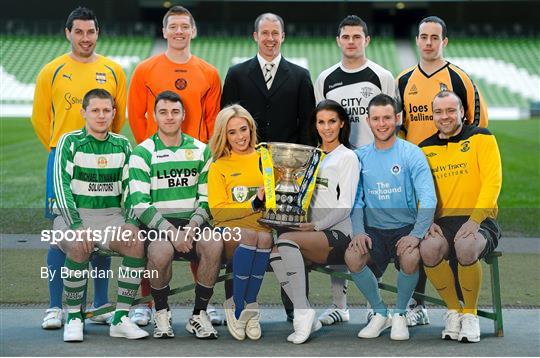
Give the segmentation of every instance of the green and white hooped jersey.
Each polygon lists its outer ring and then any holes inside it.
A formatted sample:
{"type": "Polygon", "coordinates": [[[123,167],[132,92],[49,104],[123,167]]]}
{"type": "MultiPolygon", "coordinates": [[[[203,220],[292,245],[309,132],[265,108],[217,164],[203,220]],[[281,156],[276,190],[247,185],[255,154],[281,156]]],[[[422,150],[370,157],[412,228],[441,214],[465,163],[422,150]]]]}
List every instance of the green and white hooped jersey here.
{"type": "MultiPolygon", "coordinates": [[[[56,197],[55,212],[59,213],[71,229],[77,229],[83,225],[83,218],[87,215],[105,215],[122,214],[123,200],[123,193],[127,197],[128,162],[131,151],[131,147],[127,138],[121,135],[109,133],[105,140],[100,140],[91,135],[84,129],[64,134],[59,141],[56,151],[54,173],[54,189],[56,197]]],[[[137,223],[133,213],[129,211],[125,214],[126,222],[137,223]]]]}
{"type": "Polygon", "coordinates": [[[133,206],[135,214],[147,227],[161,230],[165,230],[171,225],[166,219],[178,218],[196,221],[200,225],[209,219],[207,178],[211,159],[211,154],[207,145],[182,132],[181,145],[176,147],[166,147],[156,133],[134,149],[129,162],[129,174],[130,202],[133,206]]]}

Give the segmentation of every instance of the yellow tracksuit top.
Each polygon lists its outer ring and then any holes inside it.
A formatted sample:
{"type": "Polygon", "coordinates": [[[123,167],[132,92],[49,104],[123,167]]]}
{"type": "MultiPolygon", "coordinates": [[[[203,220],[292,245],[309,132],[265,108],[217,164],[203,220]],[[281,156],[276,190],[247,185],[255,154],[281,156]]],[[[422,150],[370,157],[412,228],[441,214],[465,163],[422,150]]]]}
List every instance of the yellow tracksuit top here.
{"type": "Polygon", "coordinates": [[[58,57],[44,66],[38,75],[36,83],[31,121],[37,136],[47,150],[56,147],[58,141],[63,134],[79,129],[86,124],[80,112],[84,95],[89,91],[95,88],[102,88],[108,91],[114,98],[116,107],[116,114],[111,127],[112,132],[119,133],[126,118],[126,77],[120,65],[104,56],[98,55],[96,61],[89,63],[82,63],[74,60],[67,54],[58,57]]]}
{"type": "Polygon", "coordinates": [[[230,156],[220,158],[210,165],[208,177],[208,199],[210,210],[214,220],[214,225],[218,227],[237,227],[251,229],[257,231],[271,232],[269,228],[260,225],[257,221],[261,216],[261,212],[253,212],[251,202],[256,194],[257,190],[263,183],[263,177],[259,167],[259,154],[255,152],[245,155],[239,155],[233,152],[230,156]]]}
{"type": "Polygon", "coordinates": [[[497,201],[502,185],[502,168],[499,150],[495,137],[487,129],[468,125],[464,125],[460,133],[448,139],[440,139],[437,133],[423,141],[420,146],[427,158],[433,175],[438,199],[437,217],[454,216],[468,216],[478,224],[488,217],[497,218],[497,201]]]}

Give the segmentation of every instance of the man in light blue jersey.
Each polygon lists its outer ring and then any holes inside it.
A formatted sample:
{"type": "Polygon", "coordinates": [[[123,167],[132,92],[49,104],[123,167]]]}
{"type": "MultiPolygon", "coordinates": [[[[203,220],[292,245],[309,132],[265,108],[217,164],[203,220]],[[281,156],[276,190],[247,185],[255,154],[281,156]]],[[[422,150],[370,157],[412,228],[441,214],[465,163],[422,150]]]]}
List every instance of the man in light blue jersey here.
{"type": "Polygon", "coordinates": [[[407,303],[412,296],[417,282],[420,259],[419,244],[431,225],[436,205],[436,196],[431,172],[424,154],[417,146],[398,138],[395,134],[399,122],[395,100],[388,95],[378,94],[369,103],[367,120],[374,137],[374,142],[355,151],[361,163],[361,174],[352,216],[353,228],[353,238],[345,255],[345,260],[355,283],[367,299],[374,311],[374,315],[365,328],[358,333],[359,338],[374,338],[391,325],[391,340],[408,340],[409,336],[405,314],[407,303]],[[380,295],[376,277],[381,277],[392,258],[399,272],[397,281],[398,293],[396,307],[391,317],[380,295]]]}

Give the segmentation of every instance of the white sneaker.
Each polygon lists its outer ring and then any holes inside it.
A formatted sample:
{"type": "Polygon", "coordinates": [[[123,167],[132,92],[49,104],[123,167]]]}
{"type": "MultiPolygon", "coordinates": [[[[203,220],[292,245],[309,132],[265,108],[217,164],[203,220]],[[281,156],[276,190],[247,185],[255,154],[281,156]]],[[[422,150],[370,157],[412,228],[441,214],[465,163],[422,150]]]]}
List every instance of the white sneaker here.
{"type": "Polygon", "coordinates": [[[147,337],[150,334],[144,330],[140,328],[134,323],[130,320],[128,316],[121,317],[120,323],[115,325],[111,323],[110,330],[110,337],[133,339],[138,339],[147,337]]]}
{"type": "Polygon", "coordinates": [[[252,340],[257,340],[261,338],[262,334],[260,323],[260,315],[259,306],[257,302],[251,303],[246,305],[245,310],[251,311],[255,313],[251,317],[247,322],[245,329],[245,333],[248,338],[252,340]]]}
{"type": "Polygon", "coordinates": [[[444,317],[445,323],[445,327],[442,333],[442,339],[449,340],[457,340],[461,329],[461,314],[455,310],[447,310],[444,317]]]}
{"type": "Polygon", "coordinates": [[[407,325],[407,321],[406,316],[398,313],[395,313],[392,318],[392,322],[390,338],[393,340],[409,340],[409,333],[407,325]]]}
{"type": "Polygon", "coordinates": [[[54,308],[50,308],[46,310],[46,314],[44,318],[43,317],[42,328],[45,329],[58,329],[62,327],[63,323],[63,311],[61,308],[55,307],[54,308]]]}
{"type": "Polygon", "coordinates": [[[154,328],[153,337],[156,338],[174,338],[174,332],[172,328],[172,315],[171,311],[166,309],[161,309],[163,310],[155,311],[153,319],[154,324],[154,328]]]}
{"type": "Polygon", "coordinates": [[[325,310],[317,319],[324,325],[332,325],[339,322],[345,322],[349,321],[350,317],[348,308],[344,309],[339,309],[335,305],[325,310]]]}
{"type": "Polygon", "coordinates": [[[226,317],[227,328],[230,334],[236,339],[241,341],[245,339],[246,334],[244,325],[243,329],[238,322],[235,316],[235,307],[234,302],[232,297],[225,301],[223,305],[226,317]]]}
{"type": "Polygon", "coordinates": [[[391,316],[384,316],[378,313],[375,313],[369,323],[363,329],[359,331],[358,336],[360,338],[375,338],[379,336],[383,331],[392,326],[392,320],[391,316]]]}
{"type": "MultiPolygon", "coordinates": [[[[109,311],[111,312],[104,313],[96,316],[92,316],[88,319],[94,323],[99,324],[104,324],[110,325],[112,321],[114,314],[114,310],[109,311]]],[[[87,310],[87,312],[93,312],[104,308],[111,307],[112,307],[112,304],[108,303],[105,304],[100,306],[96,308],[93,307],[87,310]]]]}
{"type": "Polygon", "coordinates": [[[210,321],[210,319],[206,311],[200,311],[200,315],[193,315],[188,321],[186,325],[186,330],[190,333],[194,335],[199,339],[218,339],[218,333],[213,327],[210,321]]]}
{"type": "Polygon", "coordinates": [[[223,323],[223,318],[219,313],[215,307],[211,305],[208,305],[206,311],[208,315],[210,318],[211,323],[214,325],[222,325],[223,323]]]}
{"type": "Polygon", "coordinates": [[[83,342],[83,331],[84,325],[80,318],[73,318],[67,322],[64,326],[63,340],[66,342],[83,342]]]}
{"type": "Polygon", "coordinates": [[[425,325],[430,323],[428,315],[427,310],[424,305],[418,305],[415,299],[412,297],[407,306],[407,310],[406,314],[407,324],[408,326],[425,325]]]}
{"type": "Polygon", "coordinates": [[[152,310],[146,305],[142,306],[140,306],[132,309],[130,313],[131,313],[131,321],[139,326],[144,326],[148,325],[151,320],[151,318],[152,310]]]}
{"type": "Polygon", "coordinates": [[[315,317],[316,313],[314,309],[294,309],[294,317],[293,326],[296,334],[292,338],[292,343],[297,344],[301,344],[305,342],[310,336],[314,325],[315,317]]]}
{"type": "Polygon", "coordinates": [[[480,330],[479,321],[478,317],[472,314],[468,313],[462,315],[461,320],[461,328],[458,337],[458,341],[462,342],[466,342],[475,343],[480,341],[480,330]]]}
{"type": "MultiPolygon", "coordinates": [[[[312,333],[316,332],[322,328],[322,323],[317,319],[315,320],[314,321],[312,326],[311,333],[312,333]]],[[[289,342],[293,342],[295,339],[296,332],[292,332],[287,338],[288,343],[289,342]]]]}

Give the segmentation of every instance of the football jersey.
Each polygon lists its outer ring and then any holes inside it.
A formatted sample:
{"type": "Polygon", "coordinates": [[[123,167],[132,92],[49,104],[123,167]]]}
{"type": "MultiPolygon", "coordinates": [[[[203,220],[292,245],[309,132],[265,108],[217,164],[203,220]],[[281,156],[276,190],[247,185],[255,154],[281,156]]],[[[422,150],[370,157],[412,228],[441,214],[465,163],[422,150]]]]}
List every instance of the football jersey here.
{"type": "Polygon", "coordinates": [[[154,102],[157,95],[161,92],[168,90],[175,92],[181,97],[185,111],[185,116],[182,126],[182,132],[206,143],[212,134],[216,116],[220,109],[221,91],[221,82],[216,68],[196,56],[192,56],[188,62],[184,64],[173,63],[164,53],[152,57],[140,63],[136,68],[131,79],[128,100],[128,116],[131,129],[137,143],[144,141],[157,131],[157,125],[154,118],[154,102]]]}
{"type": "Polygon", "coordinates": [[[65,54],[46,64],[37,76],[31,121],[37,136],[47,150],[56,147],[58,140],[63,134],[77,130],[84,126],[85,122],[80,112],[84,95],[89,91],[95,88],[101,88],[107,90],[114,98],[116,109],[116,113],[111,126],[111,130],[116,133],[120,132],[125,120],[126,104],[126,80],[125,75],[120,65],[104,56],[98,55],[95,61],[90,63],[82,63],[71,58],[69,54],[65,54]]]}
{"type": "Polygon", "coordinates": [[[324,99],[330,99],[335,101],[345,108],[349,116],[351,127],[350,142],[353,147],[358,148],[373,141],[373,135],[367,121],[367,107],[371,99],[378,94],[383,93],[395,98],[396,94],[395,82],[391,73],[379,65],[369,60],[365,64],[359,68],[351,70],[344,68],[340,62],[325,70],[320,74],[315,84],[315,95],[316,103],[320,102],[324,99]]]}
{"type": "Polygon", "coordinates": [[[400,135],[409,141],[417,145],[422,141],[434,134],[437,130],[433,122],[432,107],[432,101],[441,90],[449,90],[455,92],[460,98],[463,103],[466,123],[486,128],[488,124],[488,117],[486,104],[476,86],[465,72],[451,63],[448,63],[429,76],[418,65],[403,71],[398,77],[398,90],[401,101],[403,122],[400,135]]]}

